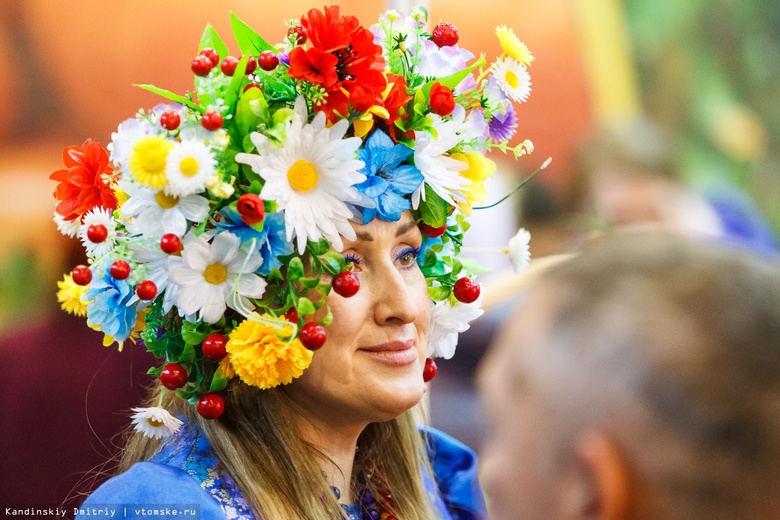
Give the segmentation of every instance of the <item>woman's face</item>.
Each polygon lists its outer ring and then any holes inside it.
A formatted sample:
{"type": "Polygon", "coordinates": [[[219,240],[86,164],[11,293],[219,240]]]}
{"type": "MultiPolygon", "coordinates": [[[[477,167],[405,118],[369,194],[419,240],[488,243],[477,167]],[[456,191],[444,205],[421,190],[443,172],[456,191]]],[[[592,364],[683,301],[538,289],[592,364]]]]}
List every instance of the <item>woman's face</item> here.
{"type": "Polygon", "coordinates": [[[387,222],[376,219],[366,225],[352,224],[358,236],[355,241],[345,240],[343,254],[346,260],[354,264],[353,271],[360,280],[360,288],[356,295],[346,299],[332,291],[326,299],[334,317],[331,325],[326,328],[327,340],[324,346],[315,353],[310,367],[286,388],[289,395],[308,412],[328,422],[360,423],[389,420],[398,416],[418,403],[425,392],[422,370],[424,366],[429,324],[429,304],[426,281],[416,262],[422,239],[420,231],[407,211],[398,222],[387,222]]]}

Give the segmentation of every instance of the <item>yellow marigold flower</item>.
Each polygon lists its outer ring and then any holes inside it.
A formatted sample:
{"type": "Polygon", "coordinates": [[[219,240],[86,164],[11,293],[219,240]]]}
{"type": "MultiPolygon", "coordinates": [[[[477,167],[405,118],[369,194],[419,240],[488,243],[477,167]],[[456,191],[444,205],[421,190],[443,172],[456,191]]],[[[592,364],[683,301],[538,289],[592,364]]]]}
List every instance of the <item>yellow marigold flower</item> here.
{"type": "Polygon", "coordinates": [[[227,379],[232,379],[236,375],[233,367],[230,360],[230,356],[229,355],[222,359],[219,365],[218,369],[224,374],[227,379]]]}
{"type": "Polygon", "coordinates": [[[467,164],[468,168],[466,170],[459,172],[461,176],[471,181],[464,193],[468,199],[464,202],[458,204],[466,216],[470,215],[475,204],[480,204],[484,203],[487,195],[487,190],[483,182],[495,172],[496,166],[494,162],[478,152],[466,152],[464,153],[453,153],[451,157],[467,164]]]}
{"type": "Polygon", "coordinates": [[[169,140],[162,136],[150,136],[141,139],[136,143],[130,156],[128,165],[133,176],[140,184],[156,189],[162,189],[167,183],[167,178],[165,173],[168,153],[174,145],[173,141],[169,140]]]}
{"type": "Polygon", "coordinates": [[[58,287],[57,298],[63,310],[78,317],[82,317],[86,316],[86,309],[88,301],[83,300],[89,286],[82,286],[75,283],[72,278],[71,274],[65,274],[63,280],[57,282],[58,287]]]}
{"type": "Polygon", "coordinates": [[[244,383],[266,389],[291,382],[293,378],[299,377],[312,361],[312,352],[305,348],[297,338],[293,340],[281,339],[294,333],[293,324],[266,314],[262,318],[245,320],[230,333],[226,348],[230,356],[230,362],[235,372],[244,383]]]}
{"type": "Polygon", "coordinates": [[[514,59],[523,65],[528,66],[535,59],[525,44],[518,39],[513,30],[505,25],[499,25],[495,31],[505,55],[514,59]]]}

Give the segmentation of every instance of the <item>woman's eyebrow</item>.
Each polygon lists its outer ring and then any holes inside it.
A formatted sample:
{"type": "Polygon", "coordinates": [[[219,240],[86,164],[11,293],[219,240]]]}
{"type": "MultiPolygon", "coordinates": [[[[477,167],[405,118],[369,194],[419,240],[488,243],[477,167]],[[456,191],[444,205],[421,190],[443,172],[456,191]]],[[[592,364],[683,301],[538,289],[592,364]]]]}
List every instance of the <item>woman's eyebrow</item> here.
{"type": "Polygon", "coordinates": [[[408,222],[397,229],[395,236],[398,237],[402,236],[405,233],[417,225],[415,221],[410,221],[408,222]]]}

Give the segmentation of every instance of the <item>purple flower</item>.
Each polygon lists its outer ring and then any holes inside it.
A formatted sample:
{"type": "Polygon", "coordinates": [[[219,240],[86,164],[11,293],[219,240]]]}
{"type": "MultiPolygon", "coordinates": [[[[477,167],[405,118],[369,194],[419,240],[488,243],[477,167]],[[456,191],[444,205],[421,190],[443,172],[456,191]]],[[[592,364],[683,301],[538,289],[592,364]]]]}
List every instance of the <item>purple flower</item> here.
{"type": "Polygon", "coordinates": [[[495,112],[492,114],[492,118],[488,125],[491,139],[496,142],[508,141],[515,134],[517,127],[517,121],[514,108],[511,104],[508,104],[506,108],[505,112],[495,112]]]}

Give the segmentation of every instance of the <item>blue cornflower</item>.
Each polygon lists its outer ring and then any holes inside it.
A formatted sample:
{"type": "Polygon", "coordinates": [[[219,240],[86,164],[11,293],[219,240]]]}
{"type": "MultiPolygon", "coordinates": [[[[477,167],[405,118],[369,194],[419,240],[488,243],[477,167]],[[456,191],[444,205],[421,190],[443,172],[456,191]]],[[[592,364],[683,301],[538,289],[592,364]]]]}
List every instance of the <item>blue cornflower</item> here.
{"type": "Polygon", "coordinates": [[[130,302],[134,295],[133,287],[125,280],[117,280],[107,272],[101,277],[97,277],[92,280],[86,293],[85,299],[91,302],[87,306],[87,318],[89,324],[99,326],[100,331],[111,336],[120,343],[130,336],[136,324],[136,312],[130,302]]]}
{"type": "Polygon", "coordinates": [[[268,275],[273,268],[280,268],[282,264],[277,257],[293,253],[293,244],[286,240],[284,214],[280,212],[265,213],[262,231],[258,231],[244,223],[239,213],[229,206],[227,206],[220,211],[222,217],[215,225],[220,232],[227,231],[239,237],[242,245],[249,243],[252,239],[256,239],[255,251],[261,255],[263,262],[256,273],[264,276],[268,275]]]}
{"type": "Polygon", "coordinates": [[[363,208],[363,224],[370,222],[378,215],[380,219],[387,221],[398,221],[403,212],[411,208],[411,202],[407,197],[419,187],[423,181],[423,175],[415,166],[402,163],[413,154],[413,150],[402,144],[395,144],[387,134],[377,129],[369,138],[364,146],[359,149],[359,159],[365,162],[365,167],[360,171],[368,177],[365,181],[355,186],[359,191],[374,201],[376,208],[363,208]]]}

